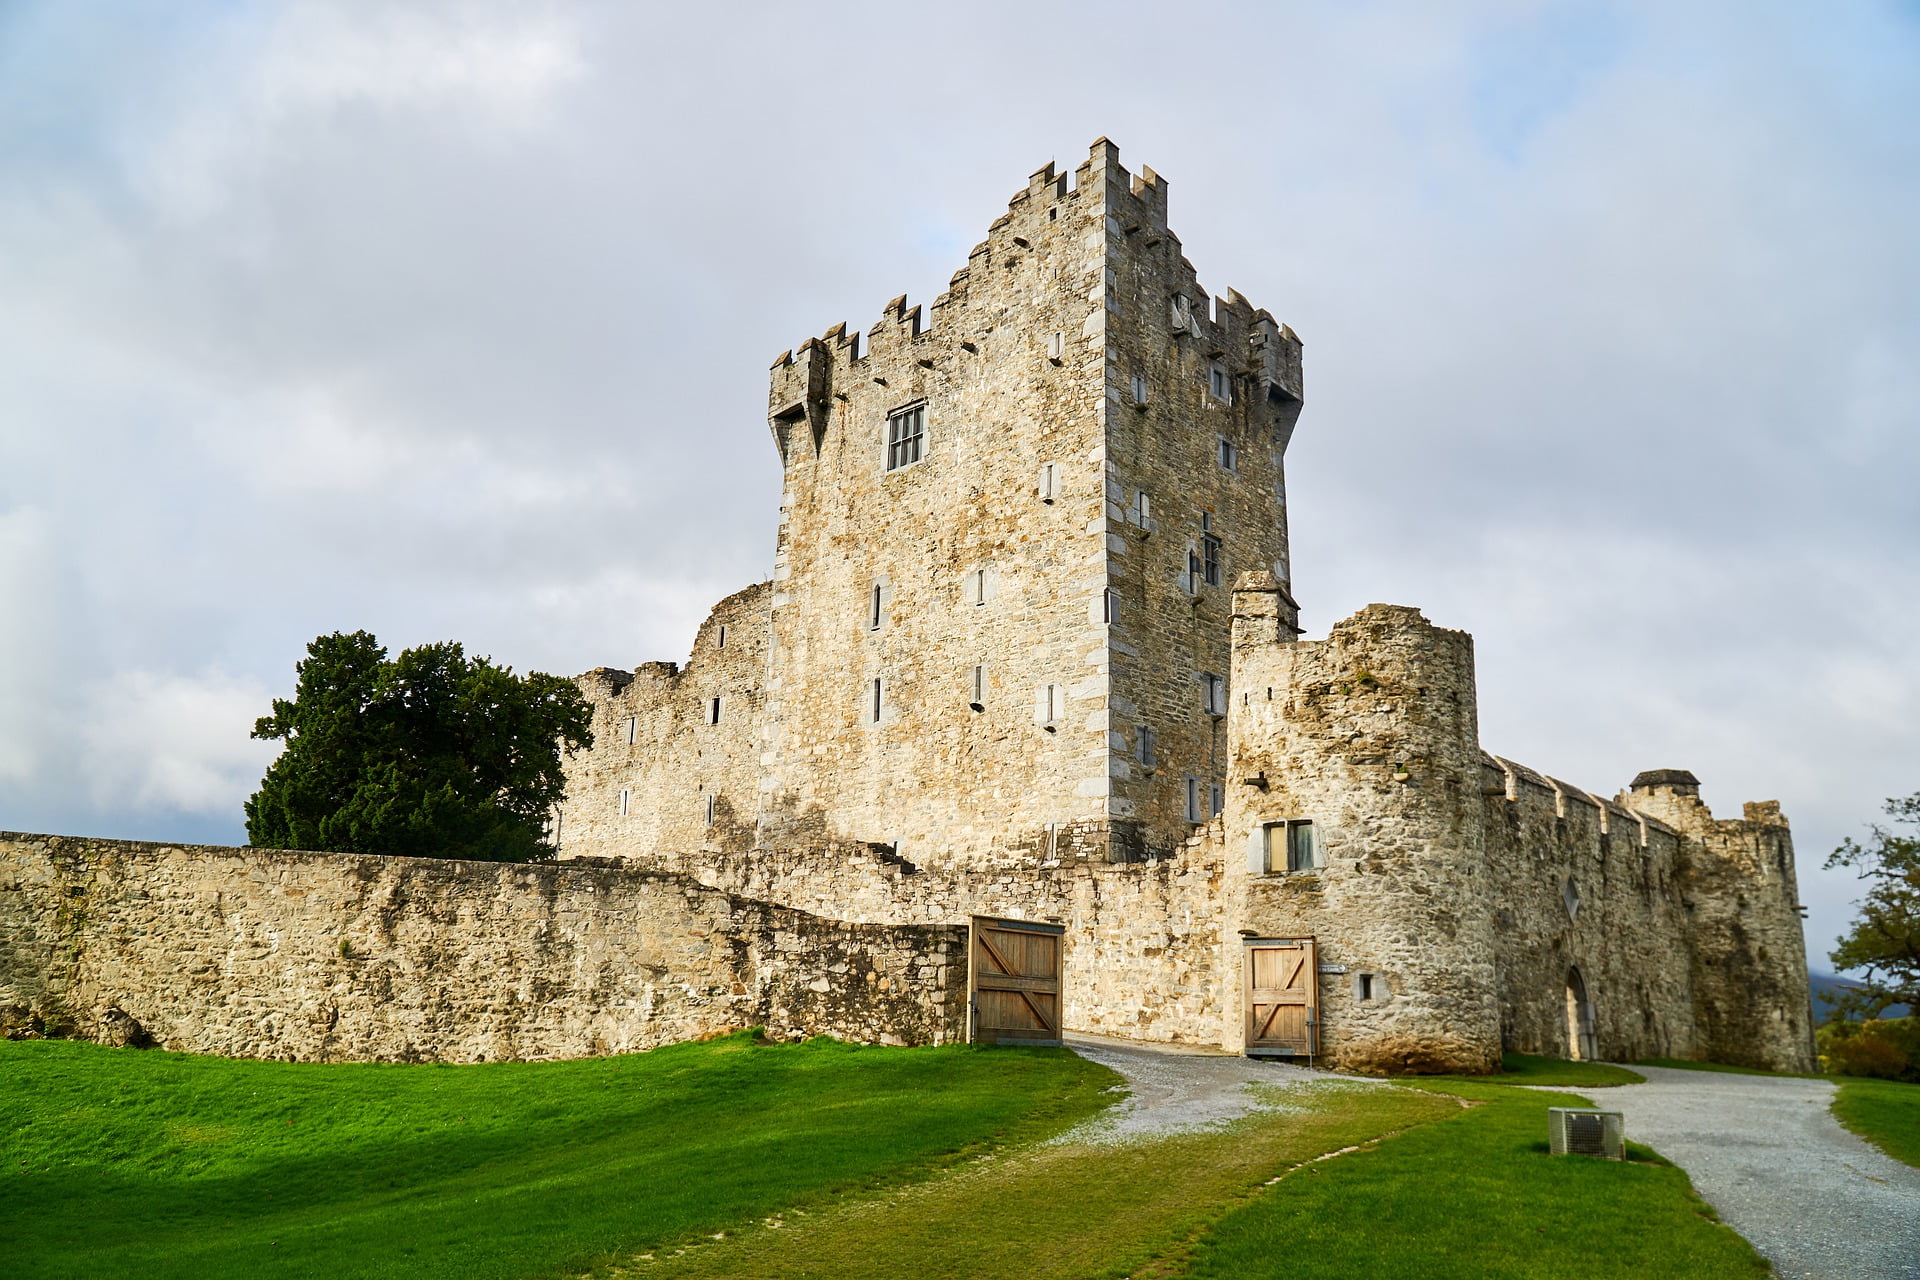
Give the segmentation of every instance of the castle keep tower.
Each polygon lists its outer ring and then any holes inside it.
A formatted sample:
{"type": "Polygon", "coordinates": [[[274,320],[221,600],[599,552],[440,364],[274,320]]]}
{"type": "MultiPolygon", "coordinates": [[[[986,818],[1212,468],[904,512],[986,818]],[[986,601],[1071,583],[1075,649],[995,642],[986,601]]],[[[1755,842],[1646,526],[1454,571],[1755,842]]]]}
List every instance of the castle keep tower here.
{"type": "Polygon", "coordinates": [[[896,298],[866,335],[837,327],[781,357],[772,370],[769,416],[786,475],[771,607],[759,843],[815,833],[889,844],[911,859],[965,858],[998,850],[1121,861],[1169,851],[1223,805],[1231,574],[1256,567],[1288,581],[1283,456],[1301,405],[1300,342],[1234,292],[1210,301],[1167,224],[1167,185],[1148,169],[1133,179],[1104,138],[1072,174],[1037,171],[927,312],[896,298]]]}

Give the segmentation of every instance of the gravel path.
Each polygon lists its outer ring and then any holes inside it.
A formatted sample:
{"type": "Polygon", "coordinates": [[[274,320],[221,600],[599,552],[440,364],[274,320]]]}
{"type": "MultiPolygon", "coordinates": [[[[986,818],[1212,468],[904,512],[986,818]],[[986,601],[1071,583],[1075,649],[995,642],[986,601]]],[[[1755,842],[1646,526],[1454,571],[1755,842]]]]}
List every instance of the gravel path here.
{"type": "Polygon", "coordinates": [[[1829,1081],[1716,1073],[1634,1066],[1648,1083],[1593,1090],[1566,1090],[1591,1098],[1598,1108],[1623,1112],[1628,1139],[1648,1145],[1686,1170],[1698,1191],[1728,1223],[1774,1263],[1784,1280],[1920,1280],[1920,1170],[1894,1160],[1840,1126],[1829,1109],[1835,1086],[1829,1081]]]}
{"type": "Polygon", "coordinates": [[[1128,1100],[1110,1113],[1064,1134],[1062,1141],[1115,1141],[1157,1136],[1183,1129],[1224,1123],[1258,1110],[1283,1110],[1285,1105],[1259,1096],[1249,1086],[1300,1086],[1330,1079],[1355,1084],[1351,1078],[1193,1046],[1161,1045],[1072,1034],[1065,1037],[1069,1047],[1085,1058],[1115,1070],[1125,1078],[1132,1092],[1128,1100]]]}

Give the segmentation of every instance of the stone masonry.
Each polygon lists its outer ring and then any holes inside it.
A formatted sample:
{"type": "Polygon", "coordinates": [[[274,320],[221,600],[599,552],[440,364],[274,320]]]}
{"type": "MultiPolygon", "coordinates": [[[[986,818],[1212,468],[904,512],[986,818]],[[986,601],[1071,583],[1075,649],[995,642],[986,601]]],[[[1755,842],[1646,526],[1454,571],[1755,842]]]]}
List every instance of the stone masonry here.
{"type": "Polygon", "coordinates": [[[849,924],[711,889],[684,877],[586,861],[536,866],[136,843],[0,833],[0,1033],[49,1032],[202,1053],[310,1061],[483,1061],[572,1057],[637,1050],[744,1026],[763,1026],[775,1035],[824,1034],[891,1043],[939,1043],[965,1038],[965,927],[849,924]]]}

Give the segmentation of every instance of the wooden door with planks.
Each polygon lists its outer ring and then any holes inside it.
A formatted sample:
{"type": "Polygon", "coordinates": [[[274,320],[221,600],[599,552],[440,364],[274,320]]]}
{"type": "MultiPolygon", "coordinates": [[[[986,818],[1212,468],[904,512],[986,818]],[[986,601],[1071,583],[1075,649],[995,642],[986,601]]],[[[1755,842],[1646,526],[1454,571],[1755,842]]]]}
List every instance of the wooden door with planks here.
{"type": "Polygon", "coordinates": [[[972,1042],[1042,1046],[1061,1044],[1062,971],[1064,925],[974,916],[970,923],[969,987],[972,1042]]]}
{"type": "Polygon", "coordinates": [[[1318,1051],[1318,989],[1315,939],[1310,938],[1264,939],[1247,939],[1244,949],[1246,1029],[1244,1050],[1251,1056],[1310,1056],[1318,1051]]]}

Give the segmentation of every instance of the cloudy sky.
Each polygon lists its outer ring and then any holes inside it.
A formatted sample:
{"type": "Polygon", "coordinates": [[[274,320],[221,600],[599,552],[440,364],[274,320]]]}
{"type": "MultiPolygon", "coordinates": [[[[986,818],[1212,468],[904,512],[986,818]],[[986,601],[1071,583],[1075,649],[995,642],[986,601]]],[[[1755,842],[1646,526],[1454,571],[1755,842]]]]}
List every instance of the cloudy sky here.
{"type": "Polygon", "coordinates": [[[1717,811],[1778,797],[1794,820],[1816,964],[1847,917],[1852,879],[1818,867],[1890,795],[1920,791],[1920,5],[1905,3],[1426,3],[779,5],[268,3],[95,4],[0,2],[0,828],[232,842],[268,752],[246,734],[316,633],[367,627],[394,647],[451,638],[516,667],[565,672],[683,655],[707,604],[770,571],[779,474],[764,423],[764,371],[776,353],[840,320],[866,327],[893,294],[931,299],[1030,171],[1106,135],[1171,181],[1173,222],[1210,290],[1236,287],[1305,339],[1309,401],[1289,460],[1297,590],[1313,633],[1371,600],[1411,603],[1478,638],[1484,741],[1494,751],[1609,794],[1643,767],[1691,767],[1717,811]]]}

